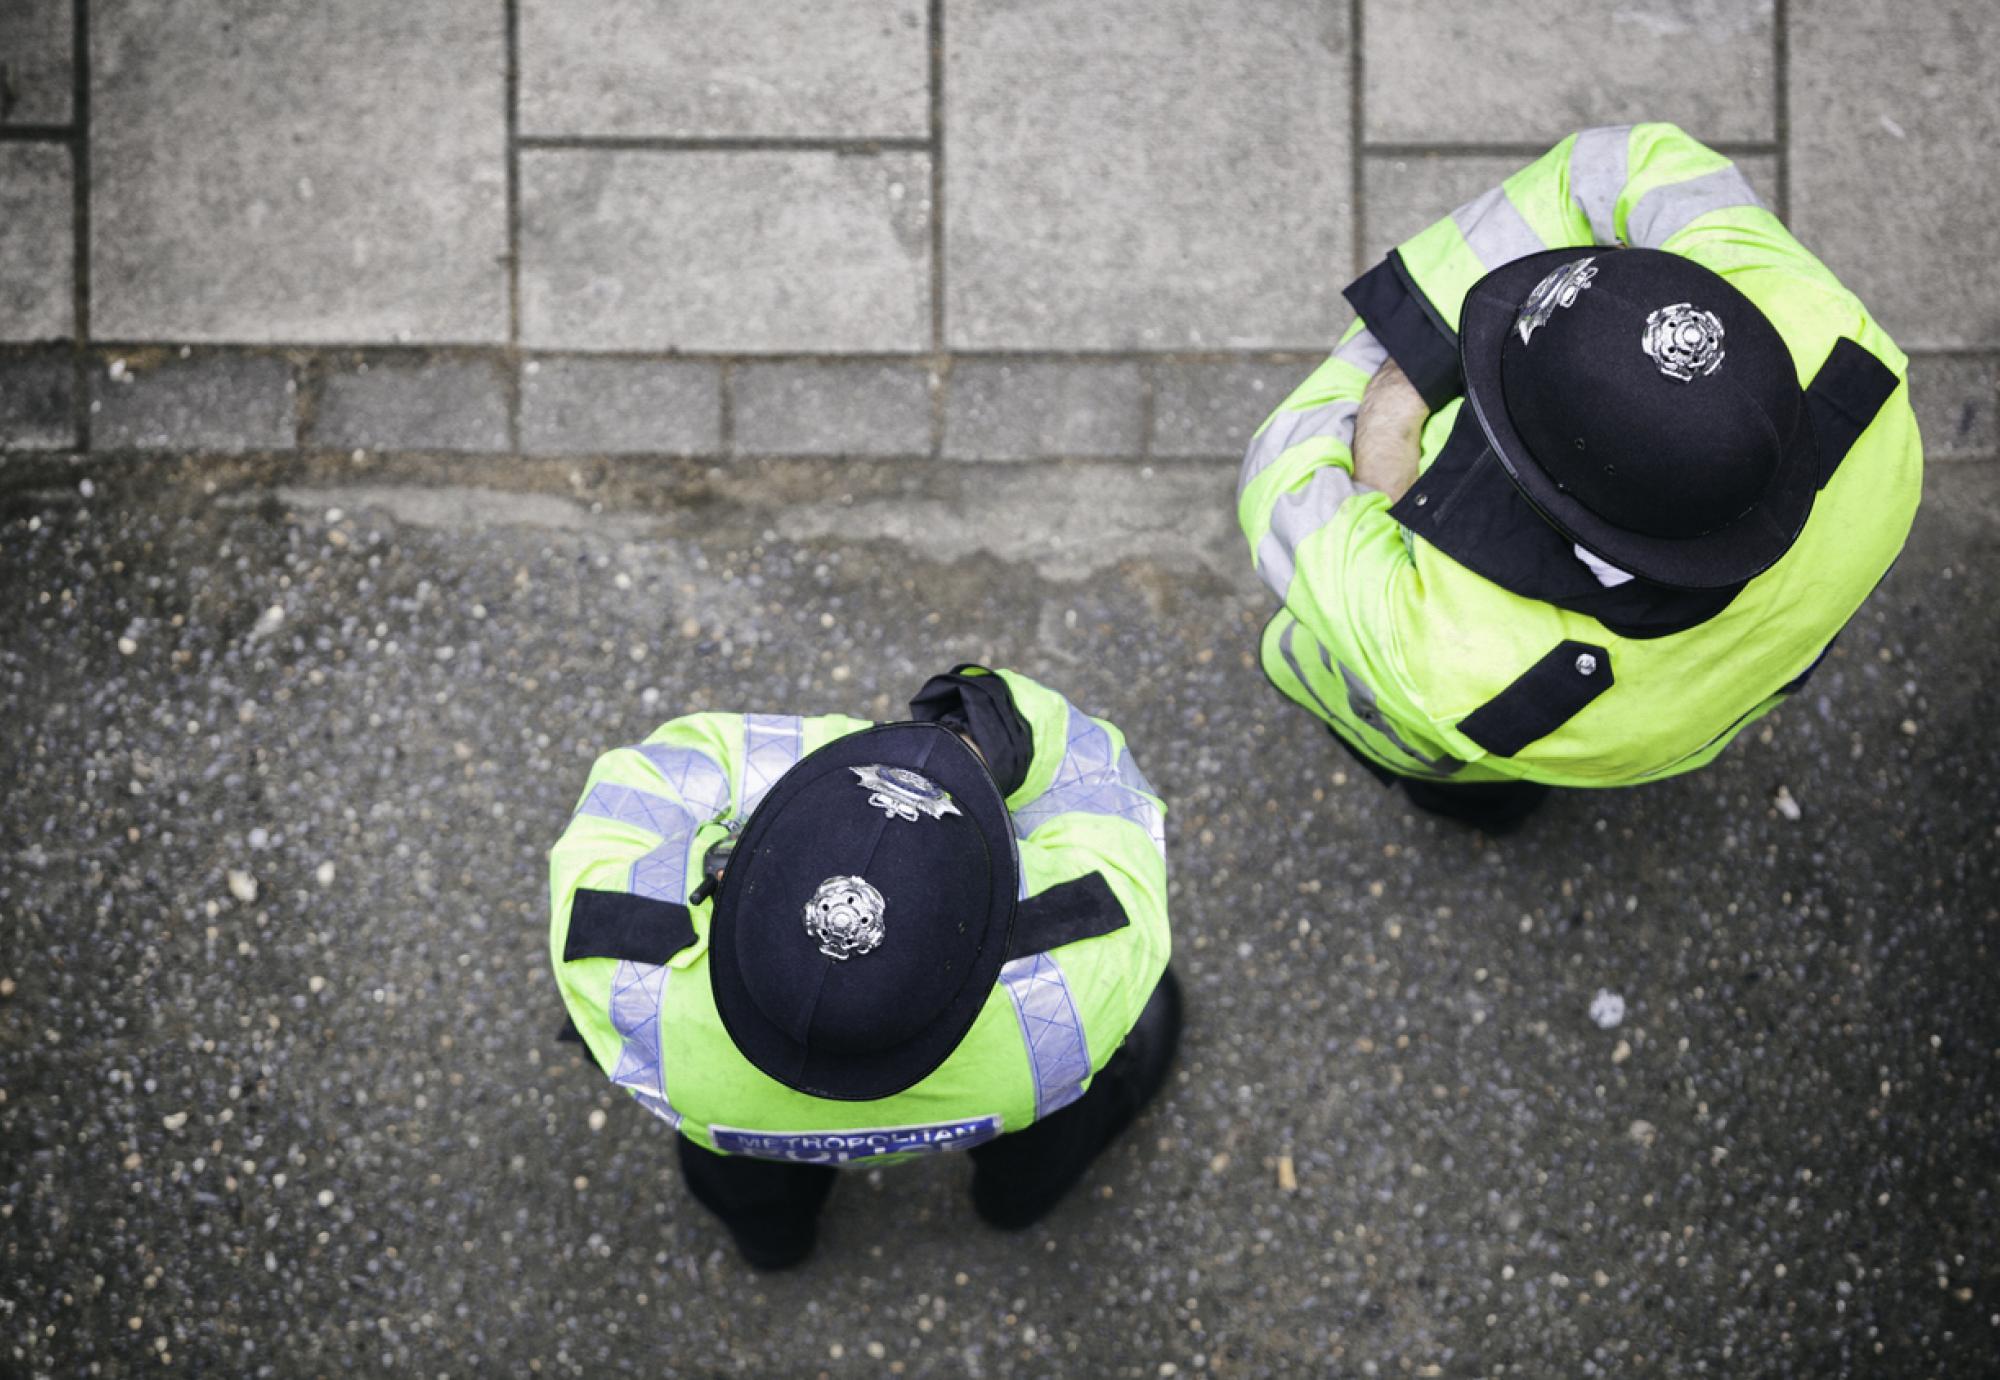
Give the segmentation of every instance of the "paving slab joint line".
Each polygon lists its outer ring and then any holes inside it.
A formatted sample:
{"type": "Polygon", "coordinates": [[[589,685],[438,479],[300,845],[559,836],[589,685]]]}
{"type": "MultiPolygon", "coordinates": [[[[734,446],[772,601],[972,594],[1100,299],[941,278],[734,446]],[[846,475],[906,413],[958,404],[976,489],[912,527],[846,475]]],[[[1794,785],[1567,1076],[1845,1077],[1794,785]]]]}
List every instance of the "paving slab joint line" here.
{"type": "Polygon", "coordinates": [[[520,360],[520,218],[519,47],[519,0],[505,0],[505,127],[508,342],[504,387],[510,449],[517,454],[522,450],[521,433],[522,394],[520,360]]]}
{"type": "Polygon", "coordinates": [[[647,153],[760,152],[871,155],[890,152],[932,152],[933,144],[929,137],[878,136],[832,137],[722,136],[518,135],[514,141],[519,148],[534,151],[625,152],[647,153]]]}
{"type": "Polygon", "coordinates": [[[0,143],[8,144],[23,143],[72,143],[77,137],[75,125],[19,124],[15,125],[0,125],[0,143]]]}
{"type": "MultiPolygon", "coordinates": [[[[1450,158],[1511,157],[1521,159],[1524,164],[1545,155],[1557,140],[1553,139],[1547,143],[1450,141],[1444,142],[1405,141],[1358,143],[1359,155],[1366,158],[1450,158]]],[[[1706,146],[1731,159],[1782,155],[1783,147],[1779,141],[1703,140],[1706,146]]],[[[1697,128],[1687,131],[1700,139],[1701,131],[1697,128]]],[[[1566,129],[1559,138],[1576,131],[1566,129]]]]}
{"type": "MultiPolygon", "coordinates": [[[[944,222],[944,77],[943,0],[930,0],[927,8],[928,112],[931,212],[929,220],[929,270],[931,350],[936,353],[946,350],[944,222]]],[[[942,417],[940,412],[934,435],[935,449],[942,453],[942,417]]]]}
{"type": "Polygon", "coordinates": [[[1773,46],[1773,129],[1775,140],[1776,185],[1774,189],[1775,211],[1779,219],[1789,223],[1790,184],[1789,75],[1789,0],[1774,0],[1772,40],[1773,46]]]}
{"type": "Polygon", "coordinates": [[[1357,277],[1367,269],[1363,188],[1367,147],[1364,143],[1365,119],[1365,60],[1363,56],[1363,0],[1349,0],[1348,38],[1349,42],[1350,204],[1351,263],[1350,276],[1357,277]]]}
{"type": "Polygon", "coordinates": [[[88,450],[92,439],[88,379],[91,326],[90,223],[90,34],[88,0],[72,0],[72,90],[71,129],[73,330],[74,334],[73,398],[75,442],[80,450],[88,450]]]}

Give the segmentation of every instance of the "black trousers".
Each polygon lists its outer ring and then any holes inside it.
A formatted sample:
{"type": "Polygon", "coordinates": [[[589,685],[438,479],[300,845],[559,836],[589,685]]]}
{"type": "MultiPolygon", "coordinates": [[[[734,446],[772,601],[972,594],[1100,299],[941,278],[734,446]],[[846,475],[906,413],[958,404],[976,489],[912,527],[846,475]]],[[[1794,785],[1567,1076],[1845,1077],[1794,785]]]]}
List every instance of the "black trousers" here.
{"type": "MultiPolygon", "coordinates": [[[[1082,1098],[1020,1130],[967,1150],[974,1165],[973,1196],[976,1210],[987,1222],[1005,1229],[1023,1227],[1038,1219],[1079,1179],[1102,1148],[1130,1122],[1147,1099],[1145,1081],[1128,1044],[1111,1057],[1082,1098]]],[[[713,1153],[682,1137],[678,1139],[679,1159],[688,1188],[697,1201],[720,1218],[753,1263],[786,1263],[808,1252],[815,1238],[817,1217],[839,1171],[830,1166],[713,1153]]]]}

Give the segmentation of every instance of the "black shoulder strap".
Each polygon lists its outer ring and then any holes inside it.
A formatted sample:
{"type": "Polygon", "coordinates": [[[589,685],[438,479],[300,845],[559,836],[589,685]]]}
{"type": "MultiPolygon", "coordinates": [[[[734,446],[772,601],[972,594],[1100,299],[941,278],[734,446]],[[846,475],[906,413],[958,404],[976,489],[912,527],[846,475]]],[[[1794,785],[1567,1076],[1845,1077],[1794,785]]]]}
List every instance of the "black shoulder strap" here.
{"type": "Polygon", "coordinates": [[[1459,722],[1458,730],[1492,755],[1510,757],[1561,727],[1613,684],[1612,662],[1606,648],[1565,639],[1490,701],[1459,722]]]}
{"type": "Polygon", "coordinates": [[[1860,344],[1850,339],[1840,338],[1806,390],[1806,404],[1819,462],[1818,487],[1823,488],[1900,383],[1896,374],[1860,344]]]}
{"type": "Polygon", "coordinates": [[[1349,285],[1343,293],[1365,324],[1403,371],[1431,410],[1436,411],[1463,391],[1457,334],[1437,313],[1435,307],[1415,283],[1397,250],[1391,250],[1382,262],[1349,285]]]}
{"type": "Polygon", "coordinates": [[[605,957],[662,965],[697,940],[686,906],[624,892],[578,889],[574,896],[563,956],[565,962],[586,958],[605,957]]]}
{"type": "Polygon", "coordinates": [[[1094,871],[1022,900],[1017,907],[1012,938],[1007,955],[1011,959],[1045,952],[1067,944],[1112,933],[1129,924],[1129,919],[1101,874],[1094,871]]]}

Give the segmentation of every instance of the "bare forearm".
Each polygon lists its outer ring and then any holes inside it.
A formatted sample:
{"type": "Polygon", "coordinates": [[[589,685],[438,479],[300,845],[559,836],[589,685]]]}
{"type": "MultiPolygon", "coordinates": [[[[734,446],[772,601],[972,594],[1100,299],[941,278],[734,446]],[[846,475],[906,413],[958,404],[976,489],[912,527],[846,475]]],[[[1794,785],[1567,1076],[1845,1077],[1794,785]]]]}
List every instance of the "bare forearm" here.
{"type": "Polygon", "coordinates": [[[1420,396],[1393,360],[1384,364],[1367,386],[1357,415],[1353,448],[1355,477],[1359,482],[1388,495],[1392,500],[1399,499],[1417,479],[1422,427],[1429,412],[1420,396]]]}

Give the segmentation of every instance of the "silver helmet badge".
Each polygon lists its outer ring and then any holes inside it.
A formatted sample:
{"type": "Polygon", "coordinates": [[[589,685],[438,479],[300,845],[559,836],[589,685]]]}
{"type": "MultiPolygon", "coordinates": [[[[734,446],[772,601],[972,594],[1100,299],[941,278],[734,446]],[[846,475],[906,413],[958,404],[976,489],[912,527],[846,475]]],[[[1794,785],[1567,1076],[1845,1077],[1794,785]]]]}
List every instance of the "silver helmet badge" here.
{"type": "Polygon", "coordinates": [[[1581,292],[1589,287],[1598,270],[1594,267],[1594,256],[1587,256],[1559,267],[1544,277],[1528,296],[1517,315],[1515,328],[1524,345],[1529,343],[1533,333],[1550,319],[1557,307],[1568,307],[1574,304],[1581,292]]]}
{"type": "Polygon", "coordinates": [[[870,766],[848,768],[859,778],[859,784],[870,791],[869,804],[884,811],[888,817],[914,822],[921,817],[939,818],[962,813],[946,791],[921,773],[905,768],[875,764],[870,766]]]}
{"type": "Polygon", "coordinates": [[[1647,318],[1641,343],[1644,351],[1658,366],[1661,373],[1682,382],[1691,381],[1697,374],[1706,375],[1714,373],[1724,359],[1723,325],[1713,312],[1695,308],[1690,303],[1682,302],[1655,309],[1647,318]]]}
{"type": "Polygon", "coordinates": [[[831,876],[822,882],[804,908],[805,931],[816,942],[821,953],[838,961],[869,953],[881,944],[885,935],[886,900],[879,891],[863,878],[852,876],[831,876]]]}

